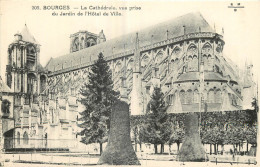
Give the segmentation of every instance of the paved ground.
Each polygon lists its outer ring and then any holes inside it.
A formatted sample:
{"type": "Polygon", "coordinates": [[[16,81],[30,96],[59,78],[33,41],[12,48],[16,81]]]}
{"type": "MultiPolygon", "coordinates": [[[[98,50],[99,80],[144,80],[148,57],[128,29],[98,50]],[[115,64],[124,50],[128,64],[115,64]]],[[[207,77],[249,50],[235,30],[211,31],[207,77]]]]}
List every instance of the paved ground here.
{"type": "MultiPolygon", "coordinates": [[[[52,167],[57,166],[61,167],[62,166],[99,166],[95,164],[98,162],[99,156],[97,155],[93,155],[78,153],[36,153],[32,154],[4,154],[4,158],[11,161],[5,163],[5,166],[12,167],[12,166],[27,167],[52,167]]],[[[144,154],[138,153],[138,157],[141,163],[141,166],[157,167],[166,166],[179,167],[177,166],[184,167],[198,167],[219,166],[223,167],[228,166],[249,166],[248,162],[255,163],[255,157],[243,156],[237,156],[234,158],[231,156],[225,156],[217,155],[219,156],[211,155],[209,156],[210,162],[181,162],[175,161],[176,157],[175,155],[156,155],[144,154]],[[218,162],[216,163],[216,157],[218,162]],[[227,163],[220,163],[225,162],[227,163]]],[[[250,164],[250,166],[257,166],[259,165],[250,164]]]]}

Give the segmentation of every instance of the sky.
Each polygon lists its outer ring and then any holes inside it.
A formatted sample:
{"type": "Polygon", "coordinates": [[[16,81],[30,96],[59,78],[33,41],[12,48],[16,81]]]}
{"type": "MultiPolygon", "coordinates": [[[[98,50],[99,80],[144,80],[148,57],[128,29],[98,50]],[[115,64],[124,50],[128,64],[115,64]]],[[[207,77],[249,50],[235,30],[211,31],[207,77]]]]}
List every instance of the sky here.
{"type": "MultiPolygon", "coordinates": [[[[221,2],[207,1],[187,1],[183,2],[175,1],[133,1],[127,0],[117,1],[97,0],[99,1],[88,0],[60,1],[39,0],[29,1],[14,1],[0,0],[0,52],[1,76],[5,79],[5,68],[7,61],[7,52],[8,46],[14,39],[14,34],[22,30],[25,23],[31,33],[41,45],[40,52],[40,62],[44,67],[51,57],[57,57],[69,53],[70,42],[69,35],[82,30],[86,30],[94,33],[98,33],[103,29],[107,40],[132,32],[137,32],[141,29],[160,23],[191,12],[200,12],[211,26],[216,28],[216,32],[220,33],[224,28],[224,38],[225,42],[224,51],[225,56],[230,59],[239,66],[244,66],[246,60],[253,63],[255,76],[259,76],[260,62],[259,54],[260,52],[260,25],[259,21],[260,11],[260,1],[243,1],[240,5],[245,7],[237,10],[236,12],[232,9],[228,7],[231,2],[219,1],[221,2]],[[32,6],[39,6],[42,8],[43,5],[68,5],[72,8],[84,6],[90,6],[103,5],[119,7],[121,6],[134,7],[136,6],[141,7],[141,10],[122,12],[123,16],[51,16],[53,11],[39,10],[32,10],[32,6]]],[[[237,5],[236,0],[232,4],[237,5]]]]}

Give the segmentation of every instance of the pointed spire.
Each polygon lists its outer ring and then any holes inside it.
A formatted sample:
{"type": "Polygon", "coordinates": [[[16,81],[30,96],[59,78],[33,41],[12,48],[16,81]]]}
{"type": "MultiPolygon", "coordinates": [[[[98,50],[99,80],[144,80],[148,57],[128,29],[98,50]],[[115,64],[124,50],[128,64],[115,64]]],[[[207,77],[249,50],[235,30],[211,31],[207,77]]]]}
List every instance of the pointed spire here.
{"type": "Polygon", "coordinates": [[[30,32],[26,24],[26,22],[22,31],[21,32],[23,42],[24,41],[36,44],[39,44],[35,39],[34,37],[30,32]]]}

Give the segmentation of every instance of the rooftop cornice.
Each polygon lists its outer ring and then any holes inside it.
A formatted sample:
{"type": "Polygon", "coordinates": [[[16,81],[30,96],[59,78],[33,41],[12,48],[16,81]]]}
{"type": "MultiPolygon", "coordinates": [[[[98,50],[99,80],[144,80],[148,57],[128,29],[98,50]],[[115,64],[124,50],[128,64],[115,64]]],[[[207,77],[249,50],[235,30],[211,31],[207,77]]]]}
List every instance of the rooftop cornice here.
{"type": "MultiPolygon", "coordinates": [[[[140,48],[140,52],[144,52],[155,48],[159,48],[164,46],[166,45],[178,43],[186,40],[204,38],[215,38],[219,37],[219,38],[224,44],[223,37],[223,36],[219,34],[211,32],[197,32],[195,33],[191,33],[180,36],[155,43],[141,47],[140,48]]],[[[74,66],[68,68],[55,71],[48,74],[48,76],[53,76],[70,71],[79,70],[77,69],[85,68],[92,65],[94,61],[90,61],[92,62],[89,62],[74,66]]],[[[105,58],[107,61],[116,59],[121,58],[127,56],[133,55],[134,53],[134,49],[133,49],[123,52],[119,53],[110,55],[105,58]]]]}

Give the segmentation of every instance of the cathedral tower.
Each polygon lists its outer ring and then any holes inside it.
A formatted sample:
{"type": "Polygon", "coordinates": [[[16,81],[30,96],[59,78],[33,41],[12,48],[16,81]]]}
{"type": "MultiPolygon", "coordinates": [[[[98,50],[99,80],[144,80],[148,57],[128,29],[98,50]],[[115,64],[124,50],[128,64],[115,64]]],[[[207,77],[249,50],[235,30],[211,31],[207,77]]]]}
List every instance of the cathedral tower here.
{"type": "Polygon", "coordinates": [[[80,31],[71,35],[70,38],[70,51],[71,53],[74,52],[90,47],[106,41],[106,38],[103,32],[103,30],[101,30],[101,31],[98,35],[87,31],[80,31]]]}
{"type": "Polygon", "coordinates": [[[35,138],[33,129],[38,127],[37,120],[38,120],[37,115],[39,115],[39,96],[46,88],[47,74],[42,66],[41,66],[39,61],[40,45],[31,34],[28,29],[26,25],[25,25],[22,31],[14,35],[14,41],[9,45],[8,50],[8,63],[6,67],[6,82],[8,86],[13,97],[12,110],[15,126],[13,133],[15,134],[10,133],[10,137],[20,138],[22,136],[26,143],[30,144],[29,143],[30,136],[35,138]]]}
{"type": "Polygon", "coordinates": [[[36,41],[32,35],[30,33],[26,25],[25,25],[21,33],[17,33],[14,35],[15,39],[14,42],[9,45],[8,52],[8,62],[6,74],[7,84],[11,89],[13,92],[18,93],[33,93],[37,91],[37,74],[36,74],[38,70],[37,65],[39,62],[39,58],[40,46],[36,41]]]}

